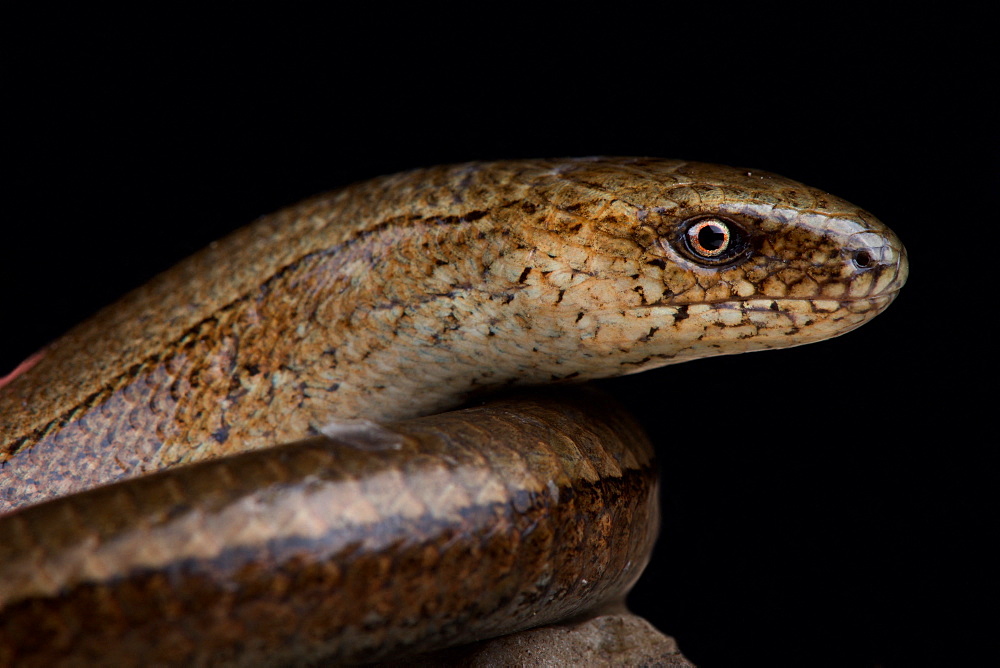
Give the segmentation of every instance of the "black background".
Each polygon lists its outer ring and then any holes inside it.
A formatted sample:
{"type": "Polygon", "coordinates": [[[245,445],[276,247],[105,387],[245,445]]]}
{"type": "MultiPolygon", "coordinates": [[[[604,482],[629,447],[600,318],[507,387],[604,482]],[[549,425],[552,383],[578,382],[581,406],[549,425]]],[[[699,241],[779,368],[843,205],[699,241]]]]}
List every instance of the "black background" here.
{"type": "Polygon", "coordinates": [[[997,481],[985,454],[995,446],[994,320],[988,304],[997,280],[987,278],[996,251],[997,113],[984,96],[997,77],[980,64],[984,50],[963,26],[858,13],[796,19],[773,12],[632,14],[626,6],[574,17],[513,5],[467,17],[390,11],[331,16],[291,12],[145,15],[80,13],[13,17],[5,29],[4,203],[0,225],[0,374],[96,309],[228,231],[303,197],[368,177],[423,165],[479,159],[606,154],[675,157],[767,169],[833,192],[872,211],[896,231],[910,250],[911,280],[889,311],[847,337],[788,351],[701,361],[606,383],[646,423],[661,456],[665,521],[659,548],[630,601],[701,666],[838,666],[981,665],[973,653],[995,633],[987,615],[995,592],[985,551],[997,521],[988,504],[997,481]]]}

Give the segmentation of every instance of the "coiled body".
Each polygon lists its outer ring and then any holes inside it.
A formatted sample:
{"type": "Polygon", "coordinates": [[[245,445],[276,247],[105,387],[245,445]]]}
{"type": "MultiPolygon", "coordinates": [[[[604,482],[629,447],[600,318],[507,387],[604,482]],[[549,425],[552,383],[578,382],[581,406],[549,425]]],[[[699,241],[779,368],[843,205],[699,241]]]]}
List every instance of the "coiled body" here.
{"type": "Polygon", "coordinates": [[[650,159],[582,159],[462,165],[422,170],[353,186],[268,217],[210,247],[70,332],[0,392],[0,433],[3,439],[0,508],[12,508],[173,465],[195,462],[300,439],[347,418],[392,420],[434,413],[500,387],[568,382],[627,373],[713,354],[726,354],[803,344],[849,331],[887,307],[906,278],[905,253],[895,236],[871,215],[827,194],[776,176],[702,164],[650,159]]]}
{"type": "Polygon", "coordinates": [[[620,599],[642,572],[656,534],[658,509],[651,447],[635,423],[601,397],[585,394],[563,396],[561,402],[536,396],[390,425],[380,434],[393,440],[377,450],[321,437],[136,479],[34,507],[0,521],[1,600],[6,604],[0,629],[0,665],[54,665],[62,661],[99,665],[256,665],[371,661],[506,633],[576,615],[602,602],[620,599]]]}

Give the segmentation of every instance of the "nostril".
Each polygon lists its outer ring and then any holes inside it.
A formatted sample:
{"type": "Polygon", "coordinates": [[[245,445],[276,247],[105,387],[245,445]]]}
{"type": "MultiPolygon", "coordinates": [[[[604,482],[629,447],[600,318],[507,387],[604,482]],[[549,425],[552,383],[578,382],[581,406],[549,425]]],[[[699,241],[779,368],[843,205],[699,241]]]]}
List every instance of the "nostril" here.
{"type": "Polygon", "coordinates": [[[874,264],[874,259],[869,251],[865,250],[857,250],[853,256],[853,263],[859,268],[868,268],[874,264]]]}

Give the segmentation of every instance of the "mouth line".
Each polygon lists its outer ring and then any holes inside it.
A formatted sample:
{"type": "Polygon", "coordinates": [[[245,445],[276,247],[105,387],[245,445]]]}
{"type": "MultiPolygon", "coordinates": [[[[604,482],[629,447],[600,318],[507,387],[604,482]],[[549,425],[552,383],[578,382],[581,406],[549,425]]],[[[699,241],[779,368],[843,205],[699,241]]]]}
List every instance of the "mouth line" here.
{"type": "Polygon", "coordinates": [[[664,302],[653,303],[638,308],[661,308],[686,309],[695,306],[706,306],[722,308],[734,308],[738,305],[749,310],[760,311],[776,310],[770,306],[760,307],[747,307],[748,302],[764,302],[768,304],[779,304],[783,302],[833,302],[843,306],[864,301],[876,301],[894,298],[901,291],[898,289],[867,296],[844,298],[820,297],[750,297],[743,299],[726,299],[714,301],[704,301],[681,304],[675,304],[664,302]]]}

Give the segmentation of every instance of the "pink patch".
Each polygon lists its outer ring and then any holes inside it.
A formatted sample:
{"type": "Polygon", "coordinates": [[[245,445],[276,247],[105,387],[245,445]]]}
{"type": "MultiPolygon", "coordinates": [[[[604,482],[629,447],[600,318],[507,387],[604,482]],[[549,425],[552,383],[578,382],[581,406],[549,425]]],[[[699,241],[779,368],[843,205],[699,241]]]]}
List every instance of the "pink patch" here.
{"type": "Polygon", "coordinates": [[[0,389],[11,382],[20,375],[24,373],[37,364],[44,355],[46,351],[42,350],[35,353],[23,361],[8,374],[0,378],[0,389]]]}

